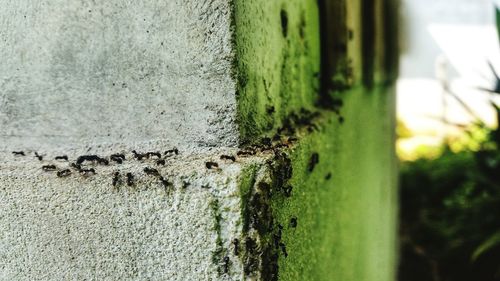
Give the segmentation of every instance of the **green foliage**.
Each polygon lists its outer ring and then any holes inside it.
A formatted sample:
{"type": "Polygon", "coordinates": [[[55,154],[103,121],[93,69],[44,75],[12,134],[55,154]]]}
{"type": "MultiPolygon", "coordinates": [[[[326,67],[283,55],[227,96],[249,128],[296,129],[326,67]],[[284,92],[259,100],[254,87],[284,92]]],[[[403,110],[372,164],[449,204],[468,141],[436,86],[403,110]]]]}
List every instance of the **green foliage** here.
{"type": "Polygon", "coordinates": [[[401,263],[399,281],[426,280],[448,280],[452,281],[479,280],[500,280],[500,150],[500,130],[488,130],[482,127],[487,137],[481,141],[476,149],[467,149],[460,152],[453,152],[448,146],[438,159],[423,159],[402,164],[401,185],[401,263]]]}

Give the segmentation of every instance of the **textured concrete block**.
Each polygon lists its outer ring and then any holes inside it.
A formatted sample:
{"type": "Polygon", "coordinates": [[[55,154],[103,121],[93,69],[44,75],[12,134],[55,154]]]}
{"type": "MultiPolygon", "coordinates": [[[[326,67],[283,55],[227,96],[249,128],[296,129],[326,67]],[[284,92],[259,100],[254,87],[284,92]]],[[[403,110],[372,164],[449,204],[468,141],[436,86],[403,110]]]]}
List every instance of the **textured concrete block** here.
{"type": "Polygon", "coordinates": [[[101,143],[130,143],[162,139],[173,145],[187,144],[200,146],[235,146],[239,141],[236,117],[235,83],[232,75],[233,51],[231,40],[231,12],[230,0],[209,1],[121,1],[44,0],[40,1],[3,1],[0,13],[0,116],[1,140],[0,149],[13,146],[29,148],[79,147],[101,143]]]}

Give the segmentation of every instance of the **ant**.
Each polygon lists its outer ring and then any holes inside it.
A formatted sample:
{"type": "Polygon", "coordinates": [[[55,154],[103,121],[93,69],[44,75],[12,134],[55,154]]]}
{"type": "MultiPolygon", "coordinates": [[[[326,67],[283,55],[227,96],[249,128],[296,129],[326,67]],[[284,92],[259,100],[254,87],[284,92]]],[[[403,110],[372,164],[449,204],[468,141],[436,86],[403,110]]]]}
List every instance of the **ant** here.
{"type": "Polygon", "coordinates": [[[164,179],[161,175],[159,178],[164,187],[166,188],[172,185],[173,184],[168,181],[169,180],[164,179]]]}
{"type": "Polygon", "coordinates": [[[288,185],[284,187],[283,186],[283,191],[285,196],[288,197],[290,197],[292,192],[293,187],[292,185],[288,185]]]}
{"type": "Polygon", "coordinates": [[[211,161],[207,162],[206,161],[206,165],[205,163],[207,169],[219,168],[219,167],[218,163],[214,162],[209,162],[211,161]]]}
{"type": "Polygon", "coordinates": [[[271,138],[266,137],[261,140],[261,144],[268,147],[272,146],[272,142],[271,138]]]}
{"type": "Polygon", "coordinates": [[[117,186],[120,181],[120,174],[119,172],[115,172],[113,176],[112,184],[115,188],[117,186]]]}
{"type": "Polygon", "coordinates": [[[158,166],[162,165],[163,167],[166,163],[167,162],[163,159],[158,160],[156,163],[158,166]]]}
{"type": "Polygon", "coordinates": [[[160,173],[158,172],[159,171],[153,168],[147,167],[143,169],[146,174],[158,177],[161,177],[160,173]]]}
{"type": "Polygon", "coordinates": [[[127,185],[129,186],[133,186],[134,184],[134,177],[132,173],[128,173],[126,174],[127,180],[127,185]]]}
{"type": "Polygon", "coordinates": [[[328,173],[325,177],[325,180],[330,180],[332,177],[332,173],[328,173]]]}
{"type": "Polygon", "coordinates": [[[38,154],[37,152],[34,152],[36,159],[37,157],[39,161],[42,161],[43,160],[43,156],[38,154]]]}
{"type": "Polygon", "coordinates": [[[62,156],[57,156],[56,155],[55,160],[63,160],[68,161],[68,156],[64,155],[62,156]]]}
{"type": "Polygon", "coordinates": [[[233,156],[225,155],[221,155],[220,158],[222,160],[232,160],[230,161],[235,162],[236,160],[237,159],[233,156]]]}
{"type": "Polygon", "coordinates": [[[177,148],[173,148],[173,149],[165,151],[165,156],[170,156],[172,154],[178,155],[179,153],[178,149],[177,148]]]}
{"type": "Polygon", "coordinates": [[[241,150],[237,152],[237,155],[240,156],[244,156],[255,155],[256,153],[256,151],[252,149],[248,150],[241,150]]]}
{"type": "Polygon", "coordinates": [[[118,164],[122,164],[125,159],[125,156],[122,154],[112,154],[110,157],[111,160],[117,162],[118,164]]]}
{"type": "Polygon", "coordinates": [[[228,256],[226,256],[226,258],[225,256],[223,260],[224,262],[224,273],[227,274],[229,272],[230,260],[228,256]]]}
{"type": "Polygon", "coordinates": [[[132,150],[133,155],[134,153],[134,158],[135,158],[140,161],[145,157],[145,155],[137,152],[136,150],[132,150]]]}
{"type": "Polygon", "coordinates": [[[234,246],[234,254],[235,256],[239,256],[239,240],[235,238],[232,242],[234,246]]]}
{"type": "Polygon", "coordinates": [[[94,174],[95,176],[96,172],[95,169],[91,168],[89,169],[80,169],[79,171],[82,175],[86,176],[90,174],[94,174]]]}
{"type": "Polygon", "coordinates": [[[158,158],[159,159],[161,159],[162,155],[161,157],[161,153],[157,152],[147,152],[146,154],[146,158],[148,158],[148,159],[153,157],[154,156],[158,158]]]}
{"type": "Polygon", "coordinates": [[[298,223],[297,222],[297,217],[292,217],[290,220],[290,225],[292,228],[296,228],[298,223]]]}
{"type": "Polygon", "coordinates": [[[53,171],[57,170],[57,167],[54,165],[46,165],[42,166],[42,169],[45,171],[53,171]]]}
{"type": "Polygon", "coordinates": [[[191,185],[189,182],[185,181],[183,181],[182,188],[184,188],[184,189],[191,185]]]}
{"type": "Polygon", "coordinates": [[[16,156],[25,156],[25,155],[24,151],[13,151],[12,154],[16,156]]]}
{"type": "Polygon", "coordinates": [[[92,162],[96,162],[99,164],[108,165],[109,163],[109,161],[96,155],[86,155],[78,157],[76,164],[80,165],[81,164],[86,161],[92,162]]]}
{"type": "Polygon", "coordinates": [[[308,166],[308,171],[311,172],[313,171],[315,167],[319,162],[319,154],[317,153],[313,153],[310,159],[308,166]]]}
{"type": "Polygon", "coordinates": [[[71,173],[72,172],[68,169],[66,169],[64,170],[58,171],[57,174],[58,177],[66,177],[70,175],[71,173]]]}
{"type": "Polygon", "coordinates": [[[283,243],[279,243],[279,245],[283,253],[285,258],[289,257],[288,256],[287,250],[286,249],[286,245],[283,243]]]}

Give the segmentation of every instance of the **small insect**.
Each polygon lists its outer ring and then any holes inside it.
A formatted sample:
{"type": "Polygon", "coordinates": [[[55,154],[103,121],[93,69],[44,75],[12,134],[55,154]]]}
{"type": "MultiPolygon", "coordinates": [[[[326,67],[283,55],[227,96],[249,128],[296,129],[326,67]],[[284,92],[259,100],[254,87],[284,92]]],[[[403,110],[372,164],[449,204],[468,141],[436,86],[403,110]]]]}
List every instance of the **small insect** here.
{"type": "Polygon", "coordinates": [[[338,118],[339,123],[342,124],[343,124],[345,120],[344,117],[340,116],[338,118]]]}
{"type": "Polygon", "coordinates": [[[185,181],[183,181],[182,188],[184,188],[184,189],[190,186],[191,184],[189,182],[185,181]]]}
{"type": "Polygon", "coordinates": [[[232,242],[234,246],[234,254],[235,256],[239,256],[239,243],[240,243],[238,239],[235,238],[232,242]]]}
{"type": "Polygon", "coordinates": [[[96,172],[95,169],[91,168],[89,169],[81,169],[79,170],[80,174],[84,175],[85,176],[89,175],[90,174],[94,174],[95,176],[96,172]]]}
{"type": "Polygon", "coordinates": [[[313,171],[315,167],[319,162],[319,154],[317,153],[313,153],[311,156],[310,160],[308,164],[308,171],[311,172],[313,171]]]}
{"type": "Polygon", "coordinates": [[[290,220],[290,225],[292,228],[296,228],[298,223],[297,222],[297,217],[292,217],[290,220]]]}
{"type": "Polygon", "coordinates": [[[292,185],[288,185],[282,188],[282,189],[285,196],[286,197],[291,197],[292,191],[293,190],[293,186],[292,185]]]}
{"type": "Polygon", "coordinates": [[[145,157],[145,155],[137,152],[136,150],[132,150],[133,155],[134,153],[134,158],[135,158],[140,161],[141,160],[145,157]]]}
{"type": "Polygon", "coordinates": [[[272,142],[271,138],[266,137],[261,140],[261,144],[265,146],[272,146],[272,142]]]}
{"type": "Polygon", "coordinates": [[[54,165],[46,165],[42,166],[42,169],[45,171],[53,171],[57,170],[57,167],[54,165]]]}
{"type": "Polygon", "coordinates": [[[166,162],[164,159],[161,159],[156,162],[156,163],[158,166],[162,165],[160,166],[165,166],[166,162]]]}
{"type": "Polygon", "coordinates": [[[219,168],[219,167],[218,163],[209,161],[210,162],[206,162],[205,164],[207,169],[219,168]]]}
{"type": "Polygon", "coordinates": [[[162,177],[161,176],[158,170],[157,170],[153,168],[147,167],[143,169],[146,174],[158,177],[162,177]]]}
{"type": "Polygon", "coordinates": [[[233,156],[227,155],[221,155],[220,158],[222,160],[232,160],[230,161],[235,162],[236,160],[237,159],[233,156]]]}
{"type": "Polygon", "coordinates": [[[153,157],[153,156],[158,158],[159,160],[162,156],[161,157],[161,153],[157,152],[147,152],[146,154],[146,158],[148,158],[148,159],[153,157]]]}
{"type": "Polygon", "coordinates": [[[325,180],[330,180],[332,177],[332,173],[328,173],[325,177],[325,180]]]}
{"type": "Polygon", "coordinates": [[[125,156],[122,154],[113,154],[110,156],[110,160],[114,161],[119,164],[122,164],[125,159],[125,156]]]}
{"type": "Polygon", "coordinates": [[[34,153],[36,158],[40,161],[44,160],[43,159],[43,156],[38,154],[36,151],[35,153],[34,153]]]}
{"type": "Polygon", "coordinates": [[[112,185],[115,187],[119,184],[120,180],[120,173],[118,172],[116,172],[113,174],[112,185]]]}
{"type": "Polygon", "coordinates": [[[225,256],[223,260],[224,262],[224,272],[226,275],[229,271],[230,261],[230,259],[227,255],[226,258],[225,256]]]}
{"type": "Polygon", "coordinates": [[[269,114],[273,114],[275,111],[275,107],[273,106],[269,106],[266,108],[266,112],[269,114]]]}
{"type": "Polygon", "coordinates": [[[159,178],[161,183],[162,183],[162,185],[166,188],[172,185],[173,184],[168,181],[169,180],[164,179],[161,175],[159,178]]]}
{"type": "Polygon", "coordinates": [[[55,159],[56,160],[63,160],[68,161],[68,156],[64,155],[60,156],[56,156],[55,159]]]}
{"type": "Polygon", "coordinates": [[[128,173],[126,174],[127,180],[127,185],[129,186],[133,186],[134,184],[134,177],[132,173],[128,173]]]}
{"type": "Polygon", "coordinates": [[[80,164],[72,163],[71,162],[70,166],[79,171],[82,169],[80,164]]]}
{"type": "Polygon", "coordinates": [[[173,154],[178,155],[179,153],[178,149],[177,148],[173,148],[173,149],[165,151],[165,156],[169,156],[173,154]]]}
{"type": "Polygon", "coordinates": [[[25,156],[25,155],[24,151],[13,151],[12,154],[16,156],[25,156]]]}
{"type": "Polygon", "coordinates": [[[92,162],[100,164],[107,165],[109,164],[109,161],[107,159],[99,157],[100,156],[94,155],[85,155],[77,158],[76,164],[80,165],[81,164],[85,162],[85,161],[92,162]]]}
{"type": "Polygon", "coordinates": [[[286,249],[286,245],[284,243],[280,243],[279,245],[284,256],[286,259],[288,256],[288,254],[286,249]]]}
{"type": "Polygon", "coordinates": [[[256,153],[256,151],[254,150],[241,150],[237,152],[237,155],[240,156],[244,156],[255,155],[256,153]]]}
{"type": "Polygon", "coordinates": [[[71,174],[71,170],[67,169],[59,171],[57,173],[58,178],[59,177],[66,177],[70,175],[71,174]]]}

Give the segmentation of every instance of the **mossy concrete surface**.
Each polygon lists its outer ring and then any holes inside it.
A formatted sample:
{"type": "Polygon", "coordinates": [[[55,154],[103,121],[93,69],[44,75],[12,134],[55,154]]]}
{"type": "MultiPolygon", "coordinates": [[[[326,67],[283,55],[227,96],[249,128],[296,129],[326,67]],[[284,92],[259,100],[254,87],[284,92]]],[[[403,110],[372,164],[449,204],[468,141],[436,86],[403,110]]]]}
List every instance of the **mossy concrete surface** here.
{"type": "Polygon", "coordinates": [[[237,94],[238,108],[238,120],[242,142],[254,142],[256,137],[271,133],[281,126],[286,117],[302,108],[312,109],[318,97],[320,61],[318,6],[315,0],[300,1],[296,0],[279,0],[275,1],[259,0],[255,1],[235,0],[234,5],[235,50],[237,59],[235,65],[238,84],[237,94]]]}
{"type": "Polygon", "coordinates": [[[291,153],[294,173],[289,183],[293,186],[293,193],[289,201],[273,201],[273,208],[276,212],[276,218],[285,228],[283,240],[288,252],[288,258],[280,257],[279,268],[279,280],[344,280],[360,281],[364,280],[379,281],[395,280],[396,228],[397,200],[396,189],[396,160],[393,148],[394,97],[388,89],[379,88],[372,93],[358,87],[345,95],[343,114],[345,122],[341,125],[336,117],[326,114],[317,132],[305,136],[291,153]],[[319,157],[319,162],[311,172],[312,156],[315,152],[319,157]],[[297,218],[297,228],[290,228],[290,218],[297,218]]]}

